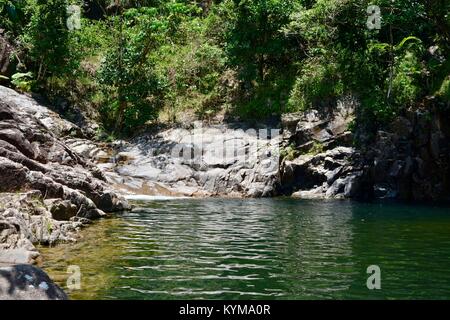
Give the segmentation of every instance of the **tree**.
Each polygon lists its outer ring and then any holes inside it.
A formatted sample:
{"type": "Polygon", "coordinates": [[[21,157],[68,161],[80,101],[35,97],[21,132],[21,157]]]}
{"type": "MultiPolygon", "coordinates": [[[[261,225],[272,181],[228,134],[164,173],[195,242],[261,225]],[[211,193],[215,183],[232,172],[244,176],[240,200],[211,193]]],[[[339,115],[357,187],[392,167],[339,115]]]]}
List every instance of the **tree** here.
{"type": "Polygon", "coordinates": [[[70,57],[71,53],[69,42],[69,31],[66,25],[67,17],[67,4],[65,0],[29,0],[27,9],[31,16],[30,21],[26,29],[23,39],[27,46],[28,58],[36,67],[37,71],[36,80],[39,81],[46,78],[49,75],[60,75],[68,72],[74,66],[70,64],[74,62],[70,57]]]}
{"type": "Polygon", "coordinates": [[[16,37],[21,34],[26,23],[27,19],[25,11],[26,0],[18,0],[14,1],[10,0],[0,0],[0,29],[5,29],[11,38],[16,37]]]}
{"type": "Polygon", "coordinates": [[[99,71],[98,78],[109,98],[107,109],[113,112],[109,122],[116,122],[113,126],[117,134],[134,126],[143,124],[154,117],[157,101],[151,97],[158,92],[158,82],[154,74],[153,65],[148,59],[151,50],[157,46],[167,27],[166,23],[158,19],[156,8],[143,7],[139,9],[133,8],[126,10],[118,8],[118,15],[111,18],[113,31],[117,34],[116,41],[106,55],[99,71]]]}
{"type": "Polygon", "coordinates": [[[234,0],[234,5],[233,9],[236,15],[234,26],[229,32],[228,41],[227,45],[231,63],[239,68],[241,77],[247,81],[256,80],[260,82],[264,82],[271,68],[281,62],[286,58],[286,53],[289,49],[286,40],[280,30],[288,21],[292,9],[294,0],[262,0],[246,1],[234,0]]]}

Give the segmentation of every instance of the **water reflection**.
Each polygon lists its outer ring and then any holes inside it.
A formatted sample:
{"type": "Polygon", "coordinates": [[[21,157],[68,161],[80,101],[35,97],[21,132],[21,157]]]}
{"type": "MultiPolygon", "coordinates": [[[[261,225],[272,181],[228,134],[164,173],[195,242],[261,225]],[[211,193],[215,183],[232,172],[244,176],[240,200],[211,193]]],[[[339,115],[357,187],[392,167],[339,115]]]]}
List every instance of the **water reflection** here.
{"type": "Polygon", "coordinates": [[[450,278],[444,272],[450,265],[450,217],[445,208],[412,207],[397,205],[361,204],[344,201],[303,201],[288,199],[242,200],[209,199],[205,200],[181,199],[170,201],[138,202],[136,210],[121,217],[99,222],[84,232],[85,240],[77,244],[65,245],[44,252],[46,270],[56,277],[61,276],[68,264],[79,264],[83,273],[84,285],[81,291],[71,293],[72,298],[135,299],[239,299],[376,298],[430,297],[435,298],[449,298],[450,278]],[[366,268],[373,263],[382,268],[382,291],[369,291],[366,286],[366,268]]]}

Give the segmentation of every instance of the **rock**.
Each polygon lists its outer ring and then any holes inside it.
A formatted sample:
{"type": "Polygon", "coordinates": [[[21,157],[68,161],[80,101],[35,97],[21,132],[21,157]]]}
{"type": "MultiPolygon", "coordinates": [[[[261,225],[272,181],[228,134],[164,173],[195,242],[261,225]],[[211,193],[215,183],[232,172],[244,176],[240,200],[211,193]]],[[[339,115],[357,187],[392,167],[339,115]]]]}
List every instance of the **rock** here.
{"type": "MultiPolygon", "coordinates": [[[[25,137],[23,133],[17,129],[13,128],[4,129],[0,130],[0,140],[7,142],[12,145],[23,154],[27,157],[34,159],[37,157],[36,152],[29,141],[25,137]]],[[[0,105],[0,112],[6,113],[5,105],[0,105]]]]}
{"type": "Polygon", "coordinates": [[[314,109],[310,109],[304,112],[283,115],[282,120],[282,124],[285,131],[285,139],[299,146],[308,144],[315,141],[324,144],[330,144],[330,149],[339,145],[342,146],[346,143],[351,143],[351,134],[348,130],[349,126],[355,118],[354,113],[358,103],[354,97],[348,96],[338,100],[335,105],[318,108],[314,109]],[[332,144],[339,136],[342,141],[338,144],[332,144]]]}
{"type": "Polygon", "coordinates": [[[48,199],[50,200],[45,200],[45,204],[50,212],[52,217],[54,220],[63,221],[69,221],[71,218],[76,216],[78,211],[77,206],[70,201],[66,200],[56,199],[48,199]]]}
{"type": "Polygon", "coordinates": [[[107,178],[119,188],[125,187],[129,192],[141,194],[153,194],[157,192],[163,192],[167,195],[208,196],[228,196],[265,197],[276,194],[279,169],[279,154],[278,149],[282,137],[275,132],[270,136],[271,129],[251,130],[234,129],[233,124],[204,127],[197,123],[197,127],[190,129],[179,128],[164,130],[153,136],[141,136],[128,143],[117,146],[116,155],[116,162],[114,166],[103,166],[107,178]],[[158,190],[148,188],[150,184],[158,190]]]}
{"type": "Polygon", "coordinates": [[[307,199],[311,200],[316,199],[324,199],[328,196],[326,196],[326,192],[327,188],[325,186],[325,188],[321,186],[322,187],[318,187],[308,190],[301,190],[294,192],[291,196],[295,198],[307,199]]]}
{"type": "Polygon", "coordinates": [[[430,149],[431,155],[435,161],[436,160],[439,159],[440,153],[441,155],[440,148],[440,142],[442,138],[441,137],[443,136],[441,132],[435,132],[431,134],[430,141],[430,149]]]}
{"type": "Polygon", "coordinates": [[[389,171],[389,176],[395,178],[399,178],[403,168],[404,168],[404,161],[398,160],[394,162],[389,171]]]}
{"type": "Polygon", "coordinates": [[[28,96],[19,94],[10,89],[0,86],[0,178],[2,182],[0,189],[0,216],[0,258],[11,263],[35,263],[40,256],[33,244],[51,244],[76,241],[78,230],[92,219],[97,219],[105,216],[105,211],[111,212],[127,210],[129,206],[125,199],[113,191],[105,181],[105,177],[96,166],[92,163],[83,150],[71,150],[70,143],[75,144],[74,136],[81,145],[91,145],[83,139],[80,129],[75,125],[63,119],[28,96]],[[70,142],[66,143],[66,136],[71,136],[70,142]]]}
{"type": "Polygon", "coordinates": [[[356,188],[357,183],[355,180],[360,173],[352,173],[351,158],[355,150],[347,147],[337,147],[333,149],[316,155],[303,155],[292,161],[285,161],[282,167],[281,179],[280,181],[285,193],[293,193],[293,196],[305,198],[341,198],[345,196],[352,197],[357,193],[356,188]],[[346,189],[347,184],[351,185],[346,189]]]}
{"type": "Polygon", "coordinates": [[[19,190],[26,185],[27,181],[27,174],[28,170],[20,164],[0,156],[0,172],[2,179],[1,178],[2,183],[0,185],[0,192],[8,192],[12,191],[19,190]]]}
{"type": "Polygon", "coordinates": [[[0,251],[0,263],[21,264],[31,264],[36,263],[36,259],[40,256],[39,252],[36,251],[38,250],[26,250],[23,248],[19,248],[21,249],[7,249],[0,251]]]}
{"type": "Polygon", "coordinates": [[[27,134],[32,133],[31,129],[37,132],[43,130],[52,133],[49,135],[61,136],[70,135],[74,132],[80,132],[79,128],[75,125],[69,122],[64,120],[55,113],[38,103],[33,99],[25,95],[18,94],[13,90],[0,86],[0,97],[1,105],[0,110],[6,114],[11,114],[6,109],[11,108],[14,112],[12,118],[17,122],[16,124],[20,130],[26,129],[22,124],[26,124],[28,128],[24,137],[28,138],[27,134]]]}
{"type": "Polygon", "coordinates": [[[450,131],[444,119],[448,119],[448,115],[441,114],[435,110],[432,116],[416,111],[409,111],[398,117],[390,124],[379,127],[374,138],[369,138],[369,134],[358,134],[359,141],[365,143],[361,150],[346,147],[352,144],[352,135],[346,131],[350,123],[354,118],[353,113],[358,103],[346,102],[337,106],[323,107],[285,117],[283,124],[288,126],[285,144],[296,145],[298,152],[302,154],[292,161],[284,160],[281,165],[280,186],[284,193],[303,198],[359,198],[363,199],[380,198],[393,198],[405,200],[418,200],[442,198],[450,199],[448,195],[450,176],[450,149],[448,136],[450,131]],[[324,151],[314,154],[315,150],[324,151]],[[296,129],[292,129],[296,122],[296,129]]]}
{"type": "Polygon", "coordinates": [[[55,182],[52,178],[47,176],[40,172],[32,171],[27,173],[27,183],[30,188],[35,190],[39,190],[47,198],[64,198],[64,187],[62,184],[55,182]]]}
{"type": "Polygon", "coordinates": [[[345,192],[345,191],[347,180],[346,178],[338,178],[333,184],[326,189],[325,198],[340,198],[345,192]]]}
{"type": "Polygon", "coordinates": [[[376,198],[381,199],[392,199],[396,197],[397,196],[397,192],[390,187],[389,185],[384,184],[378,184],[374,186],[374,194],[376,198]]]}
{"type": "Polygon", "coordinates": [[[344,197],[347,198],[352,198],[361,197],[360,195],[362,187],[363,182],[363,172],[361,171],[355,171],[357,172],[353,172],[349,175],[346,178],[344,190],[344,197]]]}
{"type": "Polygon", "coordinates": [[[355,150],[351,147],[353,143],[353,134],[348,130],[355,117],[355,111],[359,103],[354,97],[348,96],[337,100],[335,104],[311,109],[304,112],[283,116],[282,121],[284,132],[285,145],[295,145],[298,152],[303,153],[293,161],[286,160],[282,162],[280,179],[281,191],[286,194],[291,194],[296,197],[309,198],[332,198],[353,197],[359,193],[359,173],[353,173],[353,157],[355,150]],[[321,151],[315,155],[316,150],[321,151]]]}
{"type": "Polygon", "coordinates": [[[26,264],[4,265],[0,264],[0,300],[67,300],[68,298],[61,288],[60,288],[40,269],[31,265],[26,264]]]}
{"type": "Polygon", "coordinates": [[[379,182],[387,180],[389,169],[391,166],[391,161],[379,159],[378,158],[374,160],[373,165],[373,178],[375,182],[379,182]]]}
{"type": "Polygon", "coordinates": [[[108,149],[104,146],[102,147],[95,143],[89,140],[80,138],[72,138],[70,139],[66,139],[65,142],[72,150],[81,156],[94,162],[108,160],[110,156],[107,151],[106,152],[103,148],[108,149]]]}
{"type": "MultiPolygon", "coordinates": [[[[69,148],[70,142],[75,148],[87,145],[89,150],[99,150],[83,139],[68,139],[68,143],[63,139],[63,135],[79,134],[79,128],[73,124],[62,119],[56,114],[27,96],[18,94],[12,90],[0,86],[0,113],[4,115],[0,121],[0,175],[2,179],[9,182],[0,186],[0,191],[14,191],[22,189],[36,189],[41,191],[46,198],[64,198],[64,187],[82,191],[100,210],[111,211],[119,211],[126,210],[128,206],[125,200],[113,192],[102,179],[106,179],[96,166],[89,162],[82,150],[78,152],[69,148]]],[[[79,205],[87,201],[78,201],[74,205],[79,205]]]]}
{"type": "Polygon", "coordinates": [[[366,172],[372,185],[372,192],[375,198],[385,199],[389,198],[410,201],[450,201],[450,145],[449,140],[450,132],[444,123],[448,122],[449,114],[445,111],[439,110],[430,105],[428,113],[417,111],[407,111],[405,115],[397,117],[386,129],[378,131],[374,142],[368,148],[365,161],[369,168],[366,172]]]}
{"type": "Polygon", "coordinates": [[[337,167],[337,168],[331,171],[326,172],[325,175],[327,178],[327,183],[328,185],[332,185],[340,175],[343,169],[343,167],[337,167]]]}
{"type": "MultiPolygon", "coordinates": [[[[54,201],[45,200],[45,204],[41,192],[30,192],[26,193],[6,193],[0,194],[0,248],[3,250],[24,250],[28,252],[17,256],[18,251],[12,251],[7,255],[10,257],[16,256],[25,257],[31,257],[33,261],[19,259],[18,261],[23,262],[31,263],[35,262],[39,255],[32,243],[51,244],[75,241],[78,231],[83,225],[83,223],[74,221],[60,221],[53,218],[52,213],[48,211],[46,206],[59,201],[55,199],[54,201]]],[[[9,263],[17,262],[14,260],[9,263]]]]}
{"type": "Polygon", "coordinates": [[[413,126],[411,122],[411,121],[404,117],[400,116],[399,116],[392,122],[390,126],[391,128],[391,132],[403,137],[407,138],[408,137],[413,133],[413,126]]]}

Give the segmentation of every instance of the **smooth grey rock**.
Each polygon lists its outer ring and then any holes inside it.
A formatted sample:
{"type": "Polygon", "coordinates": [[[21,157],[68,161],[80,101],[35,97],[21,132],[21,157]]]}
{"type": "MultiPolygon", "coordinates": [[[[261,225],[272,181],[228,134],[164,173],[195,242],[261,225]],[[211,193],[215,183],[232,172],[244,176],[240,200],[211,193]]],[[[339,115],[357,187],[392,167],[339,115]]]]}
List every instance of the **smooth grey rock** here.
{"type": "Polygon", "coordinates": [[[1,178],[2,183],[0,185],[0,192],[8,192],[17,190],[21,188],[26,185],[27,179],[27,174],[28,170],[23,165],[14,162],[10,160],[0,156],[0,172],[2,179],[1,178]]]}
{"type": "Polygon", "coordinates": [[[0,263],[19,264],[30,264],[35,263],[37,258],[41,255],[36,251],[38,250],[27,250],[23,248],[19,248],[21,249],[4,249],[0,251],[0,263]]]}
{"type": "Polygon", "coordinates": [[[272,139],[258,136],[256,131],[247,131],[232,128],[232,125],[217,125],[204,127],[195,127],[191,129],[176,128],[164,130],[153,136],[141,136],[128,143],[117,146],[115,166],[103,166],[105,173],[111,183],[115,184],[117,188],[125,188],[133,193],[152,194],[158,191],[148,188],[149,184],[167,195],[208,196],[229,196],[262,197],[276,194],[276,185],[278,181],[279,165],[279,154],[278,150],[281,139],[281,135],[272,139]]]}

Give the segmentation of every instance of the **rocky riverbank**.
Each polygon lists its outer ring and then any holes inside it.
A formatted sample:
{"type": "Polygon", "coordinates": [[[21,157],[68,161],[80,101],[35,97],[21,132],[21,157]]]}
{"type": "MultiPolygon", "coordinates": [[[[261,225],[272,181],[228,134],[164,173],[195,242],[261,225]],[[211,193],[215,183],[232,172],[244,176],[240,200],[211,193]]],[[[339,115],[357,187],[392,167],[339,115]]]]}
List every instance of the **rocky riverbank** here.
{"type": "Polygon", "coordinates": [[[96,163],[111,185],[123,193],[135,194],[181,196],[264,197],[284,195],[305,199],[348,198],[367,200],[380,199],[393,199],[409,201],[448,201],[450,196],[450,144],[449,113],[444,106],[436,106],[431,102],[429,106],[409,110],[398,116],[390,123],[379,126],[374,132],[356,125],[356,118],[359,102],[355,97],[347,96],[331,104],[303,112],[283,115],[279,124],[270,126],[251,126],[241,123],[206,124],[199,121],[175,128],[162,129],[153,134],[145,134],[128,141],[120,141],[100,146],[87,140],[71,139],[66,141],[72,149],[96,163]]]}
{"type": "Polygon", "coordinates": [[[80,228],[110,212],[128,210],[128,204],[120,194],[139,195],[250,197],[267,197],[285,195],[306,199],[317,198],[396,199],[414,201],[448,201],[450,196],[450,133],[448,109],[431,104],[425,109],[410,110],[376,131],[373,137],[354,125],[359,102],[354,97],[346,97],[329,106],[283,116],[279,124],[270,126],[251,126],[241,123],[207,125],[199,121],[175,128],[162,129],[152,134],[144,134],[128,141],[118,141],[111,143],[99,143],[89,140],[78,126],[65,120],[30,97],[0,86],[0,201],[0,262],[9,265],[35,263],[39,262],[39,253],[33,245],[75,241],[80,228]]]}
{"type": "Polygon", "coordinates": [[[105,216],[107,212],[121,211],[129,208],[127,202],[113,190],[109,186],[104,176],[96,166],[72,150],[64,141],[69,138],[83,137],[81,130],[75,125],[62,119],[55,113],[44,107],[31,98],[4,87],[0,87],[0,175],[1,179],[0,190],[0,262],[4,264],[19,264],[36,263],[39,259],[39,254],[34,245],[39,243],[51,245],[60,242],[75,241],[79,229],[92,220],[105,216]]]}
{"type": "MultiPolygon", "coordinates": [[[[97,164],[112,185],[126,193],[133,193],[151,195],[189,196],[200,197],[217,196],[228,197],[265,197],[277,195],[277,186],[279,179],[279,146],[281,142],[281,136],[279,130],[272,130],[266,127],[256,128],[245,128],[242,124],[238,127],[224,124],[204,127],[201,122],[196,122],[191,127],[166,129],[152,135],[144,135],[130,141],[113,144],[109,153],[113,155],[109,162],[97,164]]],[[[86,153],[93,153],[87,149],[86,153]]]]}
{"type": "Polygon", "coordinates": [[[374,132],[354,127],[354,120],[358,104],[355,99],[346,98],[331,108],[314,109],[303,113],[286,115],[283,119],[283,125],[285,129],[285,144],[297,152],[291,159],[285,159],[281,165],[281,184],[283,193],[302,198],[353,198],[366,200],[381,199],[390,199],[406,201],[450,201],[450,114],[448,106],[440,106],[431,101],[428,105],[406,111],[397,117],[390,123],[381,126],[374,132]],[[349,130],[353,125],[354,133],[349,130]]]}
{"type": "Polygon", "coordinates": [[[237,123],[206,125],[201,122],[195,122],[182,128],[163,129],[154,134],[142,135],[130,141],[111,144],[107,153],[79,141],[71,140],[72,147],[100,162],[99,167],[110,183],[126,193],[156,195],[211,196],[234,197],[266,197],[284,195],[306,199],[349,198],[366,200],[381,199],[392,199],[410,201],[450,201],[450,131],[448,123],[450,116],[445,106],[436,106],[432,103],[428,106],[409,110],[398,116],[392,122],[380,126],[373,132],[356,125],[356,115],[360,104],[356,98],[347,96],[327,106],[293,114],[285,114],[278,125],[249,128],[247,124],[237,123]]]}

